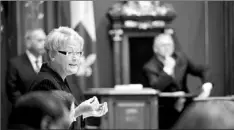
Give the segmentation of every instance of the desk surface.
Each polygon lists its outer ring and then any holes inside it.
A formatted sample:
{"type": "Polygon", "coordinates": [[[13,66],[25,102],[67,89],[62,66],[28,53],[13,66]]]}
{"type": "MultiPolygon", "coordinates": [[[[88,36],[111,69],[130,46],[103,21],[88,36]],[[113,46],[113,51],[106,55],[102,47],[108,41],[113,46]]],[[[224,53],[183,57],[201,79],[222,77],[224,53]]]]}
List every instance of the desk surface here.
{"type": "Polygon", "coordinates": [[[86,95],[110,95],[108,96],[115,95],[158,95],[160,97],[196,97],[197,95],[192,94],[178,95],[177,92],[160,92],[156,90],[151,88],[135,89],[127,89],[129,88],[123,89],[106,88],[93,88],[89,90],[84,93],[86,95]]]}
{"type": "Polygon", "coordinates": [[[158,95],[160,97],[195,97],[198,95],[190,94],[178,95],[177,92],[161,92],[151,88],[135,89],[127,89],[129,88],[123,89],[107,88],[93,88],[89,90],[84,93],[86,95],[105,95],[109,96],[114,95],[140,95],[138,96],[145,95],[158,95]]]}
{"type": "Polygon", "coordinates": [[[117,90],[119,89],[109,88],[93,88],[89,90],[84,93],[86,95],[156,95],[160,92],[156,90],[151,88],[135,89],[127,89],[129,88],[123,89],[121,89],[117,90]]]}
{"type": "Polygon", "coordinates": [[[228,96],[224,97],[210,97],[203,99],[194,99],[194,101],[205,101],[218,100],[229,100],[234,101],[234,96],[228,96]]]}
{"type": "Polygon", "coordinates": [[[160,94],[159,92],[159,97],[173,97],[171,98],[176,97],[174,98],[178,97],[191,98],[193,98],[197,96],[196,94],[188,93],[183,94],[185,95],[178,94],[175,92],[161,92],[160,94]]]}

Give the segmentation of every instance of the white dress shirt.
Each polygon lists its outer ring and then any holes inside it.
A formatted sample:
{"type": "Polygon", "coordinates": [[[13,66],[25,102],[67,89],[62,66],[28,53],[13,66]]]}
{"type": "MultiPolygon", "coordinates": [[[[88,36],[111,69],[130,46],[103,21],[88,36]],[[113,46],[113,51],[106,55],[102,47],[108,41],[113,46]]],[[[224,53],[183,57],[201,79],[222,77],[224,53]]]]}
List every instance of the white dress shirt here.
{"type": "Polygon", "coordinates": [[[31,51],[26,50],[26,53],[28,57],[35,72],[38,73],[39,72],[42,65],[42,56],[36,57],[30,52],[31,51]],[[38,61],[38,65],[36,65],[36,59],[38,61]]]}

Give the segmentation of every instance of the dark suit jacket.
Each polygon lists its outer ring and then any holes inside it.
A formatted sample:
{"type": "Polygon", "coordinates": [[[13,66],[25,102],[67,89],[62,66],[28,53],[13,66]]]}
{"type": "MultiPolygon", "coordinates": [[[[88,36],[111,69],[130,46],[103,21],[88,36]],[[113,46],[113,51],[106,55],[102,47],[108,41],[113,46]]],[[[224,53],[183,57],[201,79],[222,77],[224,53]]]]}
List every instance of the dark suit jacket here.
{"type": "Polygon", "coordinates": [[[160,62],[156,56],[153,56],[150,61],[145,64],[143,69],[148,80],[149,85],[153,88],[156,89],[157,89],[163,92],[172,92],[179,91],[190,92],[188,91],[187,82],[187,75],[190,74],[201,77],[203,83],[208,81],[209,79],[209,75],[207,67],[200,65],[194,63],[187,58],[184,53],[180,52],[178,52],[173,55],[173,59],[174,57],[176,61],[176,64],[174,74],[175,76],[173,77],[168,75],[163,71],[163,67],[164,67],[161,61],[160,62]]]}
{"type": "Polygon", "coordinates": [[[63,80],[59,74],[53,70],[45,63],[42,66],[40,71],[37,76],[36,76],[29,89],[29,91],[43,91],[58,90],[62,90],[71,93],[71,91],[68,84],[66,78],[64,82],[63,80]]]}
{"type": "MultiPolygon", "coordinates": [[[[77,105],[81,102],[83,95],[78,95],[81,94],[82,94],[81,89],[77,86],[74,84],[70,85],[73,87],[68,86],[71,84],[68,84],[67,79],[65,79],[64,82],[60,75],[49,67],[47,63],[44,63],[41,68],[40,72],[38,74],[35,78],[35,79],[32,83],[29,89],[29,93],[31,91],[46,91],[57,90],[61,90],[65,91],[69,93],[72,93],[73,95],[76,99],[79,98],[76,101],[76,105],[77,105]]],[[[76,124],[73,123],[73,128],[80,128],[81,126],[80,122],[81,123],[84,123],[80,121],[81,119],[79,118],[76,124]]],[[[70,81],[72,80],[71,78],[70,81]]]]}
{"type": "MultiPolygon", "coordinates": [[[[185,54],[181,52],[177,52],[171,56],[175,59],[176,63],[174,70],[174,77],[170,76],[166,73],[163,70],[164,65],[163,64],[156,56],[153,56],[150,61],[145,64],[143,69],[148,80],[149,86],[150,86],[155,89],[159,90],[163,92],[168,92],[183,91],[187,93],[189,93],[189,91],[187,85],[187,75],[190,74],[201,77],[202,81],[202,82],[206,82],[209,80],[208,73],[208,69],[204,66],[195,64],[188,59],[185,54]]],[[[176,110],[174,106],[177,101],[178,98],[163,97],[159,97],[159,127],[163,129],[170,129],[174,123],[178,120],[180,113],[176,110]]],[[[185,106],[190,103],[186,101],[185,106]]]]}
{"type": "Polygon", "coordinates": [[[33,78],[37,75],[33,68],[29,59],[25,52],[24,54],[21,55],[14,58],[9,61],[7,70],[6,83],[6,89],[9,100],[14,104],[17,99],[22,95],[25,94],[29,87],[32,82],[33,78]]]}
{"type": "Polygon", "coordinates": [[[44,63],[41,68],[40,72],[38,74],[34,79],[34,80],[30,86],[29,90],[27,91],[36,91],[41,90],[45,91],[56,90],[62,90],[73,94],[77,101],[77,105],[78,104],[85,98],[83,98],[83,94],[80,88],[80,87],[77,86],[75,82],[74,76],[68,76],[63,82],[63,80],[58,73],[51,69],[47,64],[48,63],[44,63]]]}

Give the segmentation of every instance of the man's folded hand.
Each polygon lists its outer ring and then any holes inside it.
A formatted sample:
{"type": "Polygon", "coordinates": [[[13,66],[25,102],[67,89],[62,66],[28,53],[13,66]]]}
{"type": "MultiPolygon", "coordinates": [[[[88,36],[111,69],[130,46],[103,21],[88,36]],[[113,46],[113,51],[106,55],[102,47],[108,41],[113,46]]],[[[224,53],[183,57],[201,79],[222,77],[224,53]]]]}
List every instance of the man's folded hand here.
{"type": "Polygon", "coordinates": [[[204,83],[202,86],[202,91],[199,95],[199,96],[194,99],[203,99],[209,97],[212,89],[213,87],[213,85],[211,83],[207,82],[208,83],[204,83]]]}

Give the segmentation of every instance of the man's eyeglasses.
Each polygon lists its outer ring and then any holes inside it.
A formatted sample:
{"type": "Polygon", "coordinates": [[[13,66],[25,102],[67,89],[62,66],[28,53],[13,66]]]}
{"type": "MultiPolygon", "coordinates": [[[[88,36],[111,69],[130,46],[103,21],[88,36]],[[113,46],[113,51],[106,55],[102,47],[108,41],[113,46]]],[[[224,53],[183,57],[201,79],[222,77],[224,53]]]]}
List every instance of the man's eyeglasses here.
{"type": "Polygon", "coordinates": [[[82,56],[83,54],[82,50],[81,52],[70,52],[62,51],[58,51],[59,53],[69,56],[75,55],[76,56],[82,56]]]}

